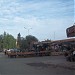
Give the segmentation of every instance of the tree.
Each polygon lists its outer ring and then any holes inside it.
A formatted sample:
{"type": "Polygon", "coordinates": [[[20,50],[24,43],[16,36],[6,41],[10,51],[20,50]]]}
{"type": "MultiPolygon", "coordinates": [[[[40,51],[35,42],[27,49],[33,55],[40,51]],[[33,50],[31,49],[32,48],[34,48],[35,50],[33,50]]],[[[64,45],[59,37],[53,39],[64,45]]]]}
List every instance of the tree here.
{"type": "Polygon", "coordinates": [[[20,49],[23,50],[27,49],[28,48],[28,44],[26,39],[24,38],[22,38],[21,41],[20,49]]]}
{"type": "Polygon", "coordinates": [[[15,48],[16,46],[16,42],[15,38],[11,35],[5,32],[3,33],[5,34],[0,35],[0,49],[4,49],[15,48]]]}
{"type": "Polygon", "coordinates": [[[29,35],[27,37],[26,35],[26,40],[29,42],[37,42],[38,40],[35,36],[29,35]]]}
{"type": "Polygon", "coordinates": [[[5,34],[0,35],[0,49],[2,50],[3,49],[16,48],[16,44],[17,46],[17,48],[23,50],[29,49],[27,50],[31,49],[32,46],[34,42],[38,42],[38,40],[35,36],[29,35],[25,37],[26,38],[21,37],[20,33],[18,34],[17,39],[17,40],[11,35],[5,32],[3,33],[5,34]]]}
{"type": "Polygon", "coordinates": [[[4,34],[3,42],[4,48],[8,49],[11,48],[15,48],[16,46],[16,42],[15,38],[11,35],[10,34],[6,34],[5,36],[4,34]]]}
{"type": "Polygon", "coordinates": [[[3,35],[0,35],[0,50],[3,50],[3,35]]]}
{"type": "Polygon", "coordinates": [[[23,50],[24,49],[28,49],[28,50],[32,48],[34,42],[38,42],[38,40],[35,36],[29,35],[25,37],[26,38],[21,39],[21,44],[20,48],[23,50]]]}
{"type": "Polygon", "coordinates": [[[16,43],[14,42],[16,42],[15,38],[11,35],[5,32],[3,33],[5,34],[0,35],[0,50],[12,48],[15,48],[16,47],[16,43]]]}

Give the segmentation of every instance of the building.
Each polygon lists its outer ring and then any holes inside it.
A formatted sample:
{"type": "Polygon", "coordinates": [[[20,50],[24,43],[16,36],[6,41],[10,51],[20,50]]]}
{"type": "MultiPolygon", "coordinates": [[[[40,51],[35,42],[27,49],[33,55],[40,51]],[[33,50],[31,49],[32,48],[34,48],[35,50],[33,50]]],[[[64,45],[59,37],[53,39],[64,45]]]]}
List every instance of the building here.
{"type": "Polygon", "coordinates": [[[74,25],[66,29],[67,37],[75,37],[75,22],[74,25]]]}

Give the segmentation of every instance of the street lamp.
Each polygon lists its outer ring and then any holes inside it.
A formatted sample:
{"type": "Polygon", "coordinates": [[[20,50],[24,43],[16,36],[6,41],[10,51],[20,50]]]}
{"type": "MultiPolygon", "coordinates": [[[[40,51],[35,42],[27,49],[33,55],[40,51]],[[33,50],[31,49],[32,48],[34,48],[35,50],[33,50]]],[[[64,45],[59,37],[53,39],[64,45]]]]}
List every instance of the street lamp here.
{"type": "Polygon", "coordinates": [[[28,36],[29,34],[30,29],[33,29],[31,28],[27,28],[23,27],[28,30],[28,36]]]}

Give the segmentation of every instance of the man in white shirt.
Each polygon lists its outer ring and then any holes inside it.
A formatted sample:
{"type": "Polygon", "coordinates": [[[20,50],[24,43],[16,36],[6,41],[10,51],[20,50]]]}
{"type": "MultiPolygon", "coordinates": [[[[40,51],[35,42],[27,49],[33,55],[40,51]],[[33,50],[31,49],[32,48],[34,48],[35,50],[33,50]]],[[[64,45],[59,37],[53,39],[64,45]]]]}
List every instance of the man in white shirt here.
{"type": "Polygon", "coordinates": [[[74,49],[73,54],[75,57],[75,51],[74,49]]]}

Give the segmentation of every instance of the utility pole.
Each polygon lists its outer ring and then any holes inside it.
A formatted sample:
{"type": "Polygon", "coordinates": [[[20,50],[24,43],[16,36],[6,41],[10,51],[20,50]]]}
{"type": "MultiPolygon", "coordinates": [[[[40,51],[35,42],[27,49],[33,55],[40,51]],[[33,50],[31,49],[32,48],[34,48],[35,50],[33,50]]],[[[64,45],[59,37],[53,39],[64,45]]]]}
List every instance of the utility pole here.
{"type": "Polygon", "coordinates": [[[55,39],[55,31],[54,33],[54,41],[55,39]]]}
{"type": "Polygon", "coordinates": [[[28,30],[28,34],[29,36],[30,29],[33,29],[31,28],[27,28],[23,27],[28,30]]]}

